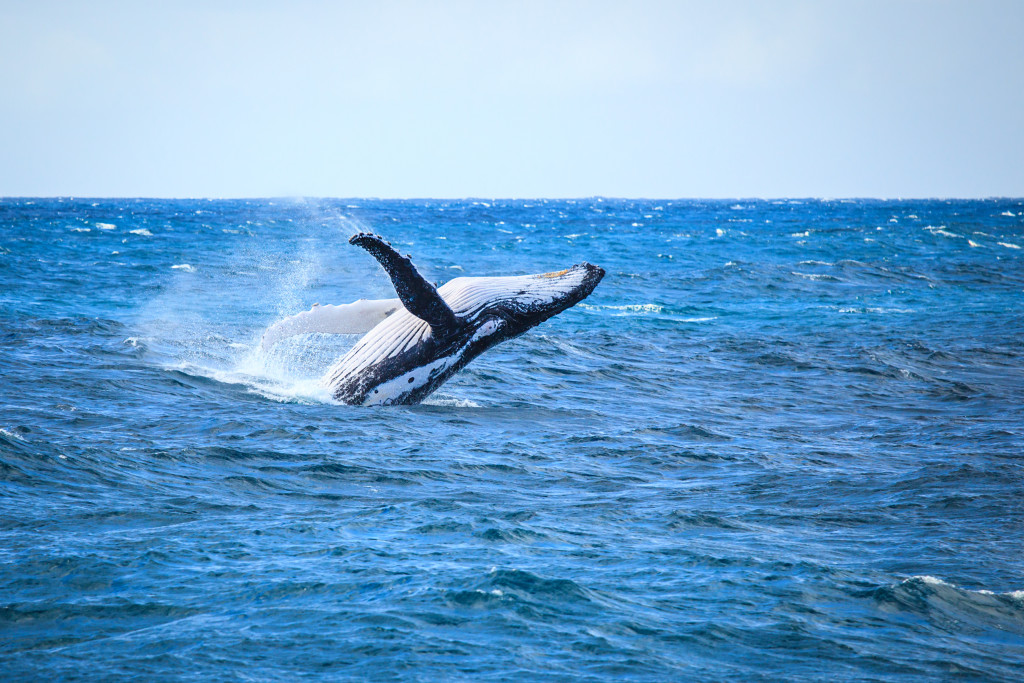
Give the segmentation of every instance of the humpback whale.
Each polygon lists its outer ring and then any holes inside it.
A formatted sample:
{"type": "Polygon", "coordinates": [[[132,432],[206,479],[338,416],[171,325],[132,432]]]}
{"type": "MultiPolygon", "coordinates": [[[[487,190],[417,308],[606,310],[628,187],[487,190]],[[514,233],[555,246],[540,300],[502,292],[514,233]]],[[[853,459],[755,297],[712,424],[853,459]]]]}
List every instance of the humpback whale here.
{"type": "Polygon", "coordinates": [[[275,324],[264,333],[263,346],[267,347],[284,337],[305,332],[366,333],[321,379],[339,402],[358,405],[417,404],[485,350],[505,340],[512,339],[586,298],[603,278],[604,269],[585,262],[560,271],[532,275],[493,277],[458,277],[437,288],[422,277],[408,256],[399,255],[382,237],[369,233],[358,233],[348,241],[373,255],[389,276],[399,298],[376,301],[363,300],[339,306],[319,306],[275,324]]]}

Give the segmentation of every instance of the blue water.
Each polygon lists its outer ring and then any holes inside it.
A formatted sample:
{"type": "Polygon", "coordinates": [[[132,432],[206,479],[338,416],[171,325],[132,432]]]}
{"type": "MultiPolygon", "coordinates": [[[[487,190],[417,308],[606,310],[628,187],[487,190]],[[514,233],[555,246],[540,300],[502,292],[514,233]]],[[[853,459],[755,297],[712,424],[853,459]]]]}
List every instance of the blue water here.
{"type": "Polygon", "coordinates": [[[1023,201],[478,201],[286,200],[214,201],[3,199],[0,206],[0,667],[4,679],[433,680],[1019,680],[1024,660],[1024,208],[1023,201]],[[351,408],[333,403],[315,380],[355,339],[322,335],[299,336],[260,354],[257,343],[265,326],[314,304],[394,296],[384,273],[366,253],[345,243],[356,230],[378,231],[411,256],[428,279],[545,272],[587,260],[608,271],[590,299],[479,358],[420,407],[351,408]]]}

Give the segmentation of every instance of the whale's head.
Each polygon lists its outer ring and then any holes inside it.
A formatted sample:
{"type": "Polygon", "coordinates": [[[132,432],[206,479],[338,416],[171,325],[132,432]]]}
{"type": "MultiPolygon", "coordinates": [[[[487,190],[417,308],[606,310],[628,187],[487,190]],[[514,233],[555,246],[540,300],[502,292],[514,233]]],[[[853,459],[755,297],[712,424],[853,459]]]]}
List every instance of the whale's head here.
{"type": "Polygon", "coordinates": [[[501,340],[517,336],[581,301],[591,293],[604,276],[603,268],[587,263],[582,263],[560,271],[520,276],[455,278],[438,289],[445,301],[460,318],[471,323],[476,320],[481,324],[488,319],[499,324],[501,340]]]}

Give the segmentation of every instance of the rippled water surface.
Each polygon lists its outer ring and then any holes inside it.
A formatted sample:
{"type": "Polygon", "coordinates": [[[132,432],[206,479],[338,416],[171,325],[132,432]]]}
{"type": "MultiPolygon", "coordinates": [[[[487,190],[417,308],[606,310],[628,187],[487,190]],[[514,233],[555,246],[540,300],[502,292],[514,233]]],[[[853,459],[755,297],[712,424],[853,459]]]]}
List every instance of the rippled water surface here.
{"type": "Polygon", "coordinates": [[[3,200],[0,205],[0,671],[5,679],[432,680],[936,680],[1019,680],[1024,661],[1024,201],[697,201],[3,200]],[[358,229],[380,232],[413,258],[428,279],[544,272],[587,260],[608,271],[591,298],[517,339],[488,351],[419,407],[365,408],[335,405],[316,380],[355,339],[305,334],[260,353],[258,339],[268,324],[313,305],[394,296],[389,281],[371,257],[345,241],[358,229]]]}

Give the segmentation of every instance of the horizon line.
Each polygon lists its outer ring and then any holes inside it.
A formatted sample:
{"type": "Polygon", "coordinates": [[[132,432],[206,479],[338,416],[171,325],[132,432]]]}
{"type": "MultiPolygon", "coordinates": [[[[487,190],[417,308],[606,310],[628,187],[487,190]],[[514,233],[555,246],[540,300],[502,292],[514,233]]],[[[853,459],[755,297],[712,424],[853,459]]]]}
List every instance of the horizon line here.
{"type": "Polygon", "coordinates": [[[612,201],[820,201],[955,201],[1024,201],[1024,195],[952,196],[894,196],[888,197],[851,195],[847,196],[809,195],[771,196],[735,195],[674,197],[595,195],[567,196],[499,196],[493,197],[469,195],[465,196],[406,196],[339,196],[305,195],[226,196],[99,195],[70,195],[0,195],[0,202],[30,200],[121,200],[218,201],[302,201],[306,200],[357,201],[555,201],[607,200],[612,201]]]}

